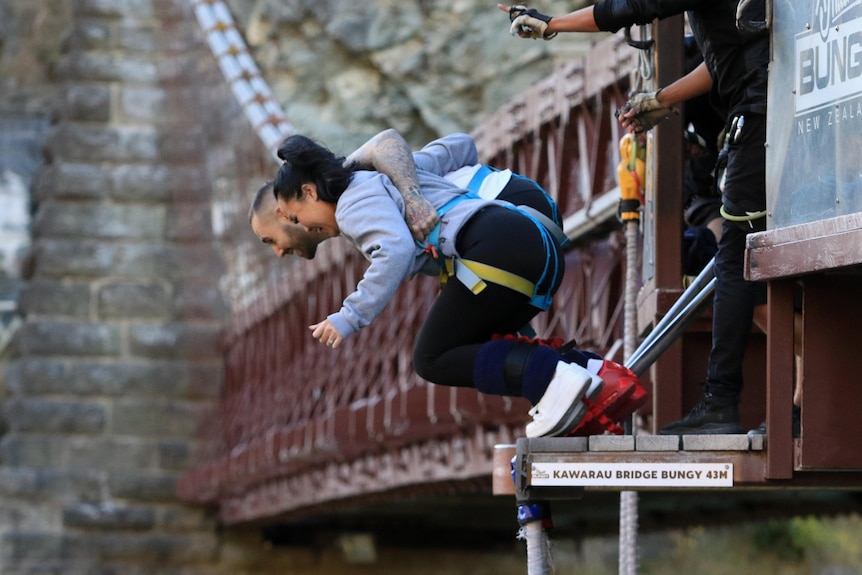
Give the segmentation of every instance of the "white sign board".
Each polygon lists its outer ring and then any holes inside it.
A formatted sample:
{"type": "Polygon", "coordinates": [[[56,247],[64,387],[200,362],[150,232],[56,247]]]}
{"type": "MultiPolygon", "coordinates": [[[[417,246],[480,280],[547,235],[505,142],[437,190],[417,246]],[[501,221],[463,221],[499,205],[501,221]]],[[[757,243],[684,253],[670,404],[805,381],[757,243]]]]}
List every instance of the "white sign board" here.
{"type": "Polygon", "coordinates": [[[733,464],[729,463],[577,463],[555,462],[534,462],[531,466],[530,486],[586,486],[611,487],[733,487],[733,464]]]}
{"type": "Polygon", "coordinates": [[[862,168],[858,158],[862,147],[862,0],[775,0],[773,4],[772,55],[769,71],[767,141],[767,190],[768,228],[773,229],[862,212],[862,168]]]}

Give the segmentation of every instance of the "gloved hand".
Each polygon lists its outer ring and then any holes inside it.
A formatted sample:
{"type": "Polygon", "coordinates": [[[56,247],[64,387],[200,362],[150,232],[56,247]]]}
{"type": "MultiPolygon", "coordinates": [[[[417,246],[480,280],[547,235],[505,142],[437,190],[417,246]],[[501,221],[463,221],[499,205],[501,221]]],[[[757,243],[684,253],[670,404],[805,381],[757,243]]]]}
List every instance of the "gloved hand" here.
{"type": "Polygon", "coordinates": [[[623,107],[616,111],[616,115],[626,129],[631,128],[637,133],[649,130],[668,117],[672,113],[679,113],[675,110],[663,105],[658,101],[657,97],[661,89],[653,92],[635,92],[623,107]]]}
{"type": "Polygon", "coordinates": [[[556,36],[556,33],[546,34],[549,23],[552,17],[540,13],[536,10],[522,5],[512,5],[509,10],[509,15],[511,23],[510,30],[510,34],[525,38],[541,39],[549,40],[556,36]]]}

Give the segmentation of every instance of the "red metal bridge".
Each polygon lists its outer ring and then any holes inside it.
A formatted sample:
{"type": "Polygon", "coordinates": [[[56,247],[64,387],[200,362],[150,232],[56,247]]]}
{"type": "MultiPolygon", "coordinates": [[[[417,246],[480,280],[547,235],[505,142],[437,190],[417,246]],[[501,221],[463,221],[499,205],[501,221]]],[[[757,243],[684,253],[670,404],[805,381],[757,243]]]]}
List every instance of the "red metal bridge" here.
{"type": "MultiPolygon", "coordinates": [[[[226,380],[219,408],[201,429],[210,446],[197,467],[182,478],[177,491],[188,501],[216,505],[225,524],[256,522],[265,524],[341,511],[356,506],[446,495],[490,493],[496,444],[513,444],[523,433],[528,405],[524,400],[484,396],[472,390],[435,386],[416,377],[411,365],[413,338],[437,289],[436,281],[426,277],[405,284],[380,318],[335,353],[318,345],[307,335],[307,326],[337,307],[362,275],[366,261],[338,239],[326,243],[315,260],[297,263],[288,274],[235,318],[226,339],[226,380]]],[[[567,275],[551,309],[533,323],[539,336],[577,340],[579,346],[620,356],[625,269],[623,233],[616,216],[618,197],[615,181],[619,132],[613,113],[624,101],[639,54],[618,36],[597,44],[584,58],[567,64],[498,111],[474,132],[483,162],[515,170],[540,182],[556,199],[565,218],[566,233],[574,240],[567,254],[567,275]]],[[[679,118],[670,118],[655,131],[663,144],[651,170],[662,183],[662,195],[653,197],[647,213],[653,229],[661,230],[640,288],[640,324],[648,326],[669,308],[682,290],[679,237],[682,229],[682,139],[679,118]]],[[[671,348],[651,370],[653,404],[643,411],[648,427],[675,419],[697,399],[710,338],[708,318],[692,326],[682,343],[671,348]]],[[[784,335],[776,340],[783,348],[769,347],[762,332],[752,334],[752,347],[759,350],[745,367],[750,380],[778,381],[783,391],[770,397],[787,403],[790,375],[784,335]],[[780,358],[777,373],[766,364],[780,358]]],[[[788,438],[770,439],[769,455],[755,454],[747,468],[764,481],[792,479],[796,445],[788,438]]],[[[681,75],[682,20],[671,19],[658,25],[662,44],[656,65],[659,86],[681,75]]],[[[763,419],[768,389],[754,385],[747,388],[742,422],[753,427],[763,419]]],[[[787,326],[786,305],[771,316],[787,326]]],[[[786,304],[788,287],[782,287],[776,304],[786,304]]],[[[844,475],[839,483],[852,484],[857,476],[844,475]]],[[[846,466],[861,468],[858,456],[846,466]]]]}
{"type": "MultiPolygon", "coordinates": [[[[182,496],[198,502],[219,502],[222,520],[232,524],[301,510],[312,511],[354,498],[366,499],[395,490],[423,491],[443,482],[456,489],[488,488],[495,443],[509,443],[522,434],[529,406],[526,400],[484,396],[472,390],[431,385],[415,375],[411,363],[413,339],[438,288],[433,278],[419,278],[403,285],[381,317],[335,353],[316,344],[308,336],[306,326],[337,307],[362,275],[366,261],[342,240],[331,240],[315,259],[295,266],[285,281],[237,317],[226,339],[226,381],[219,411],[207,431],[219,438],[200,467],[185,477],[180,486],[182,496]]],[[[625,100],[629,76],[638,54],[617,37],[599,44],[587,57],[560,67],[555,74],[503,108],[474,132],[482,159],[489,164],[509,167],[540,182],[556,198],[575,246],[567,253],[567,275],[551,310],[537,318],[534,327],[540,336],[576,339],[580,345],[607,352],[621,336],[622,240],[616,218],[615,166],[618,158],[616,110],[625,100]]]]}

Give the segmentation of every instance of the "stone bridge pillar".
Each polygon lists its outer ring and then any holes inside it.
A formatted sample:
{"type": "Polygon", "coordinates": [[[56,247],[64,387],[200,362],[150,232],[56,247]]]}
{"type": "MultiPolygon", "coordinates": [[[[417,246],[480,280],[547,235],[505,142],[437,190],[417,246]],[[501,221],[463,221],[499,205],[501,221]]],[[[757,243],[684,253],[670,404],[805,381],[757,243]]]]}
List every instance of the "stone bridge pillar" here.
{"type": "Polygon", "coordinates": [[[211,221],[212,191],[218,183],[242,176],[242,153],[264,157],[250,129],[235,129],[234,122],[245,123],[204,43],[187,3],[177,0],[81,0],[74,2],[70,34],[56,68],[56,81],[62,84],[44,154],[45,162],[35,177],[32,191],[36,209],[32,226],[33,270],[19,302],[24,322],[17,334],[7,375],[9,390],[2,407],[6,425],[0,446],[0,572],[6,574],[41,573],[86,574],[129,573],[236,573],[251,565],[251,554],[226,552],[243,548],[242,541],[227,542],[206,510],[182,505],[174,496],[174,481],[195,455],[199,416],[214,405],[223,378],[220,333],[227,310],[219,289],[223,265],[211,221]]]}

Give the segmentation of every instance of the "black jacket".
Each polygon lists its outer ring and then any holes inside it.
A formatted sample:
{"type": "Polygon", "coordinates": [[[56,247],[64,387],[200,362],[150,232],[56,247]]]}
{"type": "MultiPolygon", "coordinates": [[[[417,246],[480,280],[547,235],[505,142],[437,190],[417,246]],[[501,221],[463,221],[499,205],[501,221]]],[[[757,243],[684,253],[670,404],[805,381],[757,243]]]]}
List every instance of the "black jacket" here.
{"type": "Polygon", "coordinates": [[[769,56],[769,31],[754,32],[738,30],[735,22],[738,0],[604,0],[594,6],[594,19],[601,30],[615,32],[624,27],[637,24],[646,24],[654,20],[687,12],[692,31],[700,46],[713,81],[712,104],[724,114],[735,114],[749,112],[766,114],[767,76],[769,56]]]}

